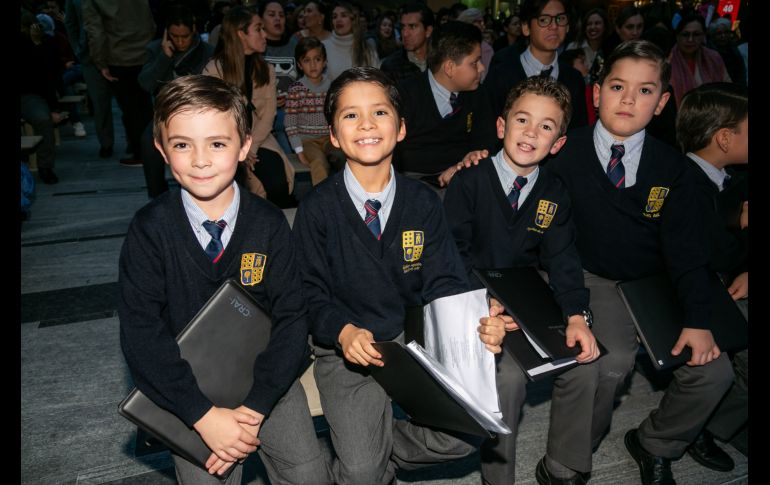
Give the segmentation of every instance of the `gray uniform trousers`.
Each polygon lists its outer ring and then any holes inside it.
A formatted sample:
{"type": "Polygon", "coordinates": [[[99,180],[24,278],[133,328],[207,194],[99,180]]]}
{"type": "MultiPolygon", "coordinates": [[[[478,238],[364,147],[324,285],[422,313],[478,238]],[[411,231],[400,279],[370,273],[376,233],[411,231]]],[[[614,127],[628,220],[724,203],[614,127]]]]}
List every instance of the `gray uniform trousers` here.
{"type": "MultiPolygon", "coordinates": [[[[307,398],[298,378],[275,406],[261,427],[258,437],[261,441],[258,451],[260,458],[266,469],[271,485],[327,485],[333,483],[329,465],[320,447],[307,404],[307,398]]],[[[176,468],[177,481],[182,485],[208,484],[213,485],[241,485],[243,466],[239,464],[224,483],[199,467],[176,455],[172,455],[176,468]]]]}
{"type": "Polygon", "coordinates": [[[480,451],[482,480],[485,485],[499,485],[515,483],[515,475],[516,441],[519,421],[523,404],[526,398],[526,386],[528,379],[523,371],[513,358],[504,350],[500,355],[496,364],[496,383],[502,419],[513,432],[508,435],[497,435],[483,443],[480,451]]]}
{"type": "MultiPolygon", "coordinates": [[[[633,369],[638,347],[635,328],[631,318],[616,289],[616,282],[584,271],[585,285],[591,292],[591,308],[594,315],[593,333],[609,352],[590,364],[580,365],[555,377],[552,399],[547,451],[549,457],[575,471],[591,472],[592,453],[610,426],[615,399],[633,369]]],[[[643,447],[652,454],[669,458],[678,458],[700,432],[705,422],[733,381],[733,373],[726,354],[704,366],[691,367],[684,365],[673,372],[673,379],[659,405],[639,427],[639,437],[643,447]]]]}
{"type": "MultiPolygon", "coordinates": [[[[732,364],[735,375],[735,380],[731,388],[722,400],[706,425],[706,429],[722,441],[729,441],[748,421],[748,349],[735,353],[732,364]]],[[[748,299],[737,300],[738,306],[748,321],[748,299]]]]}
{"type": "MultiPolygon", "coordinates": [[[[373,485],[395,483],[395,471],[400,468],[409,470],[464,457],[474,452],[481,441],[468,436],[467,441],[449,434],[413,424],[405,420],[394,419],[390,399],[380,385],[372,378],[364,367],[349,363],[333,349],[315,345],[314,350],[316,357],[314,372],[325,417],[328,423],[336,458],[331,468],[335,483],[342,485],[373,485]]],[[[403,341],[403,334],[395,340],[403,341]]]]}

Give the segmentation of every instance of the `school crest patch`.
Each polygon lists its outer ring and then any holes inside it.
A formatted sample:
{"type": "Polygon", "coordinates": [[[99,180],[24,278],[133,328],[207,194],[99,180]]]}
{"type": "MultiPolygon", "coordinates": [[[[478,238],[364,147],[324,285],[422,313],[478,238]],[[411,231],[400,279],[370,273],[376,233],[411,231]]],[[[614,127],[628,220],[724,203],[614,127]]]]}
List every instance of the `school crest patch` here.
{"type": "Polygon", "coordinates": [[[473,123],[473,112],[469,112],[466,118],[466,132],[469,133],[472,131],[473,123]]]}
{"type": "Polygon", "coordinates": [[[241,265],[240,269],[241,279],[241,284],[245,286],[252,286],[261,282],[263,278],[265,264],[267,256],[259,253],[243,253],[241,259],[241,265]]]}
{"type": "Polygon", "coordinates": [[[419,260],[422,254],[424,242],[424,231],[404,231],[402,234],[402,245],[404,253],[404,260],[408,262],[415,262],[419,260]]]}
{"type": "Polygon", "coordinates": [[[647,200],[647,204],[644,211],[648,214],[654,214],[658,213],[661,209],[663,205],[665,199],[669,192],[669,188],[665,187],[652,187],[649,195],[647,200]]]}
{"type": "Polygon", "coordinates": [[[539,227],[545,229],[549,227],[558,208],[558,204],[545,200],[541,199],[538,204],[535,220],[535,224],[539,227]]]}

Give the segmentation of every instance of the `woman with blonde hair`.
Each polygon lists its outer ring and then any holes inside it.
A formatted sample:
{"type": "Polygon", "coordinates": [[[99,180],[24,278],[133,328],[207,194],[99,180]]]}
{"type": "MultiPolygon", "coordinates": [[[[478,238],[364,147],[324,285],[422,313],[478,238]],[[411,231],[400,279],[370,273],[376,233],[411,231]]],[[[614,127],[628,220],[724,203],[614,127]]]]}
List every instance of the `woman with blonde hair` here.
{"type": "Polygon", "coordinates": [[[223,19],[219,42],[212,58],[203,70],[203,74],[218,77],[239,88],[243,93],[252,117],[252,144],[246,159],[239,169],[238,179],[247,186],[250,191],[269,200],[281,208],[295,206],[296,202],[291,194],[293,190],[294,170],[271,132],[277,105],[277,90],[275,69],[261,57],[266,49],[266,37],[261,17],[250,8],[239,6],[229,10],[223,19]]]}

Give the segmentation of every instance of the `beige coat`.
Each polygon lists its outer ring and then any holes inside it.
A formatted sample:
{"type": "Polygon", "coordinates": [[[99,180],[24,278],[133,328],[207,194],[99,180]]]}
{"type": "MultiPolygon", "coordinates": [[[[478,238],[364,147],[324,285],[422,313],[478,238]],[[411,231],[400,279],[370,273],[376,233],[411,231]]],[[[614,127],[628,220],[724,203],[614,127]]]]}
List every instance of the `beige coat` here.
{"type": "MultiPolygon", "coordinates": [[[[250,151],[254,155],[259,148],[265,148],[278,153],[283,160],[288,184],[289,193],[293,193],[294,177],[294,169],[275,138],[271,133],[277,106],[277,92],[276,77],[274,67],[268,64],[269,68],[269,83],[260,87],[253,86],[251,101],[254,107],[252,123],[252,143],[250,151]]],[[[249,178],[247,182],[251,191],[263,198],[267,195],[261,182],[248,170],[249,178]]],[[[202,74],[222,78],[219,62],[212,59],[203,69],[202,74]]]]}

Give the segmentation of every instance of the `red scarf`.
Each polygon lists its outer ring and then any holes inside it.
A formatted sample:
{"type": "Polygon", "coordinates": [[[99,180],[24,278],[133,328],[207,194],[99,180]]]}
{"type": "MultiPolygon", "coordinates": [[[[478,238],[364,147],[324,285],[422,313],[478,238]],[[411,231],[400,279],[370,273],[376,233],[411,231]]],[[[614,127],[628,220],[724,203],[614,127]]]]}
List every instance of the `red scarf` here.
{"type": "MultiPolygon", "coordinates": [[[[689,68],[686,60],[682,55],[677,45],[672,48],[670,61],[672,70],[671,82],[674,92],[677,110],[681,102],[682,97],[689,91],[700,85],[696,83],[695,77],[689,68]]],[[[696,53],[696,71],[699,72],[703,84],[711,82],[717,82],[729,80],[723,60],[717,51],[701,46],[696,53]]]]}

